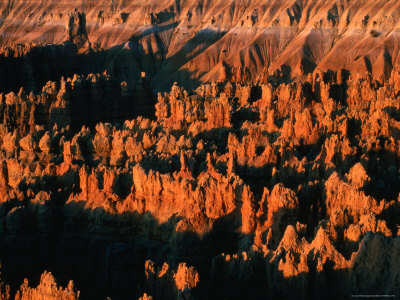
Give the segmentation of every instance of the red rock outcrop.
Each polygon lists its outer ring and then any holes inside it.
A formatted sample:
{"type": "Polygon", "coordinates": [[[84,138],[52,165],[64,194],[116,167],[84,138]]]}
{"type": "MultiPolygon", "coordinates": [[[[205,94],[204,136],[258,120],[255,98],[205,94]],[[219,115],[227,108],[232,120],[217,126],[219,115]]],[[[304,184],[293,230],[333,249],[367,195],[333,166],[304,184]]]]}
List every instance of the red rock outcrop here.
{"type": "Polygon", "coordinates": [[[55,299],[66,300],[74,300],[79,299],[79,290],[77,293],[74,289],[74,285],[72,281],[69,282],[68,287],[64,289],[58,286],[52,274],[48,272],[44,272],[41,276],[39,285],[35,288],[29,287],[29,283],[27,279],[24,282],[15,296],[15,300],[47,299],[51,300],[55,299]]]}
{"type": "Polygon", "coordinates": [[[191,299],[191,289],[194,289],[200,281],[198,272],[193,267],[189,267],[184,263],[180,263],[175,271],[170,269],[172,268],[165,262],[161,268],[157,269],[152,261],[146,261],[145,268],[145,273],[147,290],[151,290],[154,295],[159,299],[169,299],[173,298],[182,299],[191,299]]]}
{"type": "MultiPolygon", "coordinates": [[[[304,82],[249,84],[227,81],[202,85],[191,94],[175,83],[169,93],[159,94],[154,119],[140,117],[120,123],[95,123],[101,110],[91,112],[92,119],[83,118],[91,107],[77,100],[105,101],[109,79],[107,75],[76,76],[61,82],[61,88],[55,83],[46,83],[41,95],[9,94],[3,99],[3,123],[0,127],[0,234],[1,256],[4,262],[4,279],[15,289],[27,272],[35,277],[45,265],[51,265],[57,278],[72,277],[84,296],[99,298],[107,296],[117,299],[129,297],[180,298],[220,298],[273,297],[293,298],[298,290],[300,299],[322,299],[327,292],[340,299],[356,292],[370,292],[367,283],[383,293],[395,293],[397,286],[395,267],[378,268],[386,283],[375,273],[362,282],[362,272],[373,273],[361,258],[377,256],[372,262],[377,265],[391,260],[396,267],[399,204],[399,107],[395,100],[394,84],[374,85],[372,79],[349,80],[336,74],[322,72],[304,82]]],[[[70,293],[50,281],[49,293],[70,293]]],[[[25,284],[19,295],[40,293],[39,289],[31,289],[25,284]]]]}

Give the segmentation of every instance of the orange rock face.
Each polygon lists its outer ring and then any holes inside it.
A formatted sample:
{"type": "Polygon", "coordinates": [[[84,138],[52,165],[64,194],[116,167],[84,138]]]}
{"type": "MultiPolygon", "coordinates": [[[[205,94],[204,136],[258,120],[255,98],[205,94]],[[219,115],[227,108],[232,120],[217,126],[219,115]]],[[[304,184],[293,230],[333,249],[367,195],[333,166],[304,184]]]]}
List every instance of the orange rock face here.
{"type": "Polygon", "coordinates": [[[232,299],[345,299],[355,295],[400,295],[400,159],[400,92],[396,33],[400,6],[396,1],[219,1],[85,1],[0,1],[0,174],[0,258],[3,267],[0,288],[0,299],[232,299]]]}
{"type": "Polygon", "coordinates": [[[63,300],[74,300],[79,299],[79,291],[77,292],[74,291],[74,286],[72,281],[69,282],[68,287],[64,289],[58,286],[52,274],[45,271],[41,276],[39,285],[35,288],[30,288],[28,280],[26,279],[15,296],[15,300],[42,299],[54,300],[58,299],[63,300]]]}
{"type": "MultiPolygon", "coordinates": [[[[327,290],[340,298],[353,289],[369,293],[371,288],[354,277],[368,267],[359,258],[370,255],[377,243],[381,255],[390,259],[396,248],[399,220],[399,175],[397,171],[399,144],[396,133],[400,129],[397,112],[399,105],[393,102],[383,108],[377,93],[366,110],[361,111],[350,103],[323,99],[309,82],[266,87],[221,83],[201,85],[192,95],[177,85],[173,85],[170,93],[159,94],[154,121],[140,117],[119,125],[99,122],[93,129],[83,126],[80,131],[47,123],[24,128],[26,120],[2,127],[1,212],[3,237],[15,243],[20,236],[39,236],[42,242],[53,240],[55,251],[48,256],[57,261],[61,255],[80,261],[84,256],[71,250],[80,240],[82,249],[94,251],[98,257],[92,262],[81,262],[82,275],[94,267],[100,275],[92,283],[104,282],[105,288],[95,291],[84,285],[85,280],[70,266],[60,264],[82,287],[84,293],[122,298],[129,294],[146,299],[150,297],[160,298],[223,297],[243,298],[252,295],[293,297],[289,285],[301,291],[301,298],[322,297],[327,290]],[[340,287],[332,291],[332,283],[326,280],[327,274],[340,283],[340,287]],[[133,282],[140,284],[134,290],[122,286],[133,282]],[[111,278],[117,290],[105,282],[111,278]],[[259,89],[262,93],[255,96],[252,89],[259,89]],[[293,103],[289,110],[283,103],[293,103]],[[130,251],[138,255],[130,259],[130,251]],[[317,274],[311,278],[304,274],[317,274]]],[[[71,291],[61,289],[52,282],[33,290],[24,284],[16,297],[32,297],[47,288],[65,298],[71,291]]],[[[368,280],[384,293],[396,290],[396,281],[381,287],[377,276],[368,280]]],[[[12,274],[13,254],[5,253],[5,274],[12,274]]],[[[398,273],[396,268],[384,269],[385,277],[398,273]]],[[[384,86],[389,97],[395,97],[392,85],[384,86]]],[[[354,83],[348,80],[345,92],[350,92],[354,83]]]]}
{"type": "MultiPolygon", "coordinates": [[[[247,2],[235,0],[212,0],[200,5],[195,0],[179,1],[118,1],[106,0],[101,3],[91,2],[84,5],[76,0],[54,4],[51,0],[33,2],[28,5],[22,0],[0,1],[0,8],[4,21],[0,26],[1,39],[0,44],[3,48],[0,52],[4,57],[25,58],[17,59],[0,71],[0,78],[5,79],[4,88],[16,81],[30,88],[36,85],[39,77],[41,83],[75,72],[80,73],[94,72],[91,67],[102,71],[108,69],[133,86],[143,70],[151,77],[152,85],[158,90],[166,90],[177,80],[188,89],[194,88],[197,82],[212,82],[263,83],[295,77],[304,79],[316,72],[320,74],[332,70],[338,73],[333,76],[340,85],[349,72],[363,74],[368,72],[381,83],[390,79],[392,73],[398,73],[396,25],[399,21],[397,3],[377,2],[373,0],[341,2],[336,3],[292,0],[278,3],[257,1],[247,2]],[[62,60],[56,64],[46,61],[46,57],[62,60]],[[59,44],[59,53],[46,43],[59,44]]],[[[360,92],[352,90],[350,101],[360,92]]]]}

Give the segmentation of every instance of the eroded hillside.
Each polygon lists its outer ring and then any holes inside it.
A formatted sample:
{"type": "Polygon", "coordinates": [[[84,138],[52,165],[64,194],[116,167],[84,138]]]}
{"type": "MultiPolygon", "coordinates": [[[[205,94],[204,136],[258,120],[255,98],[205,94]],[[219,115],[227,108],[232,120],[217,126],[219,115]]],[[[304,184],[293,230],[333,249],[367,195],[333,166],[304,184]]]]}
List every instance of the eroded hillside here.
{"type": "Polygon", "coordinates": [[[250,80],[258,81],[260,74],[271,75],[283,66],[285,76],[301,78],[317,70],[325,71],[346,69],[352,73],[372,73],[374,78],[382,82],[390,77],[391,70],[399,67],[399,29],[400,3],[396,0],[350,0],[325,1],[315,0],[266,1],[262,0],[168,0],[96,1],[9,0],[0,2],[1,19],[0,32],[0,44],[6,47],[16,43],[43,43],[58,44],[72,41],[78,49],[53,50],[43,55],[35,56],[32,68],[40,77],[46,75],[48,80],[59,80],[57,72],[94,73],[108,69],[112,75],[133,84],[142,70],[150,76],[152,86],[157,90],[166,91],[175,80],[188,89],[196,88],[201,82],[217,80],[227,70],[234,81],[250,80]],[[53,55],[61,59],[50,60],[53,55]]]}
{"type": "Polygon", "coordinates": [[[0,0],[0,258],[1,262],[0,299],[66,299],[295,299],[347,299],[355,295],[400,296],[400,171],[400,74],[398,58],[400,1],[243,0],[103,1],[0,0]]]}

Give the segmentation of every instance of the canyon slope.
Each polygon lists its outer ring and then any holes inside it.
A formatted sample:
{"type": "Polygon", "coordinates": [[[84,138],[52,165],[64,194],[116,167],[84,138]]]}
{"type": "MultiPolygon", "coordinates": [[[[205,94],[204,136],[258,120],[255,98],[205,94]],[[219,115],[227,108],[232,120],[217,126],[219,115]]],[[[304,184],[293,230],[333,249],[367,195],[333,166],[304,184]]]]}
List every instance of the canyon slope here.
{"type": "Polygon", "coordinates": [[[400,3],[395,0],[340,0],[334,1],[312,0],[200,0],[171,0],[99,1],[1,0],[0,5],[1,18],[0,33],[0,45],[9,46],[14,43],[45,43],[58,44],[71,40],[78,46],[77,53],[93,56],[91,63],[84,64],[77,73],[108,71],[126,81],[134,82],[141,71],[145,71],[151,79],[151,84],[155,90],[167,91],[175,80],[189,90],[203,82],[213,82],[226,75],[235,81],[255,81],[279,71],[291,78],[302,78],[315,71],[339,70],[343,69],[353,73],[372,73],[375,79],[382,81],[388,79],[392,70],[398,68],[399,62],[400,3]],[[91,70],[95,65],[98,70],[91,70]]]}

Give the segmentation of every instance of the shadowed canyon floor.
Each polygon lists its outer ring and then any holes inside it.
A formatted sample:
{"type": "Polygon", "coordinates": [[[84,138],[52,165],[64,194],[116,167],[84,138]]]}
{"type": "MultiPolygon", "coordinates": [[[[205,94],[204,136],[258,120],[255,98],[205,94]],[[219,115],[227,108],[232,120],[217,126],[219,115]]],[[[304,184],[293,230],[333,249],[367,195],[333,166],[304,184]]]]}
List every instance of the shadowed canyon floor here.
{"type": "Polygon", "coordinates": [[[399,1],[256,1],[235,0],[215,1],[101,1],[0,0],[0,257],[1,263],[0,300],[66,299],[279,299],[351,299],[353,295],[385,295],[392,298],[400,297],[400,72],[398,59],[400,8],[399,1]]]}

